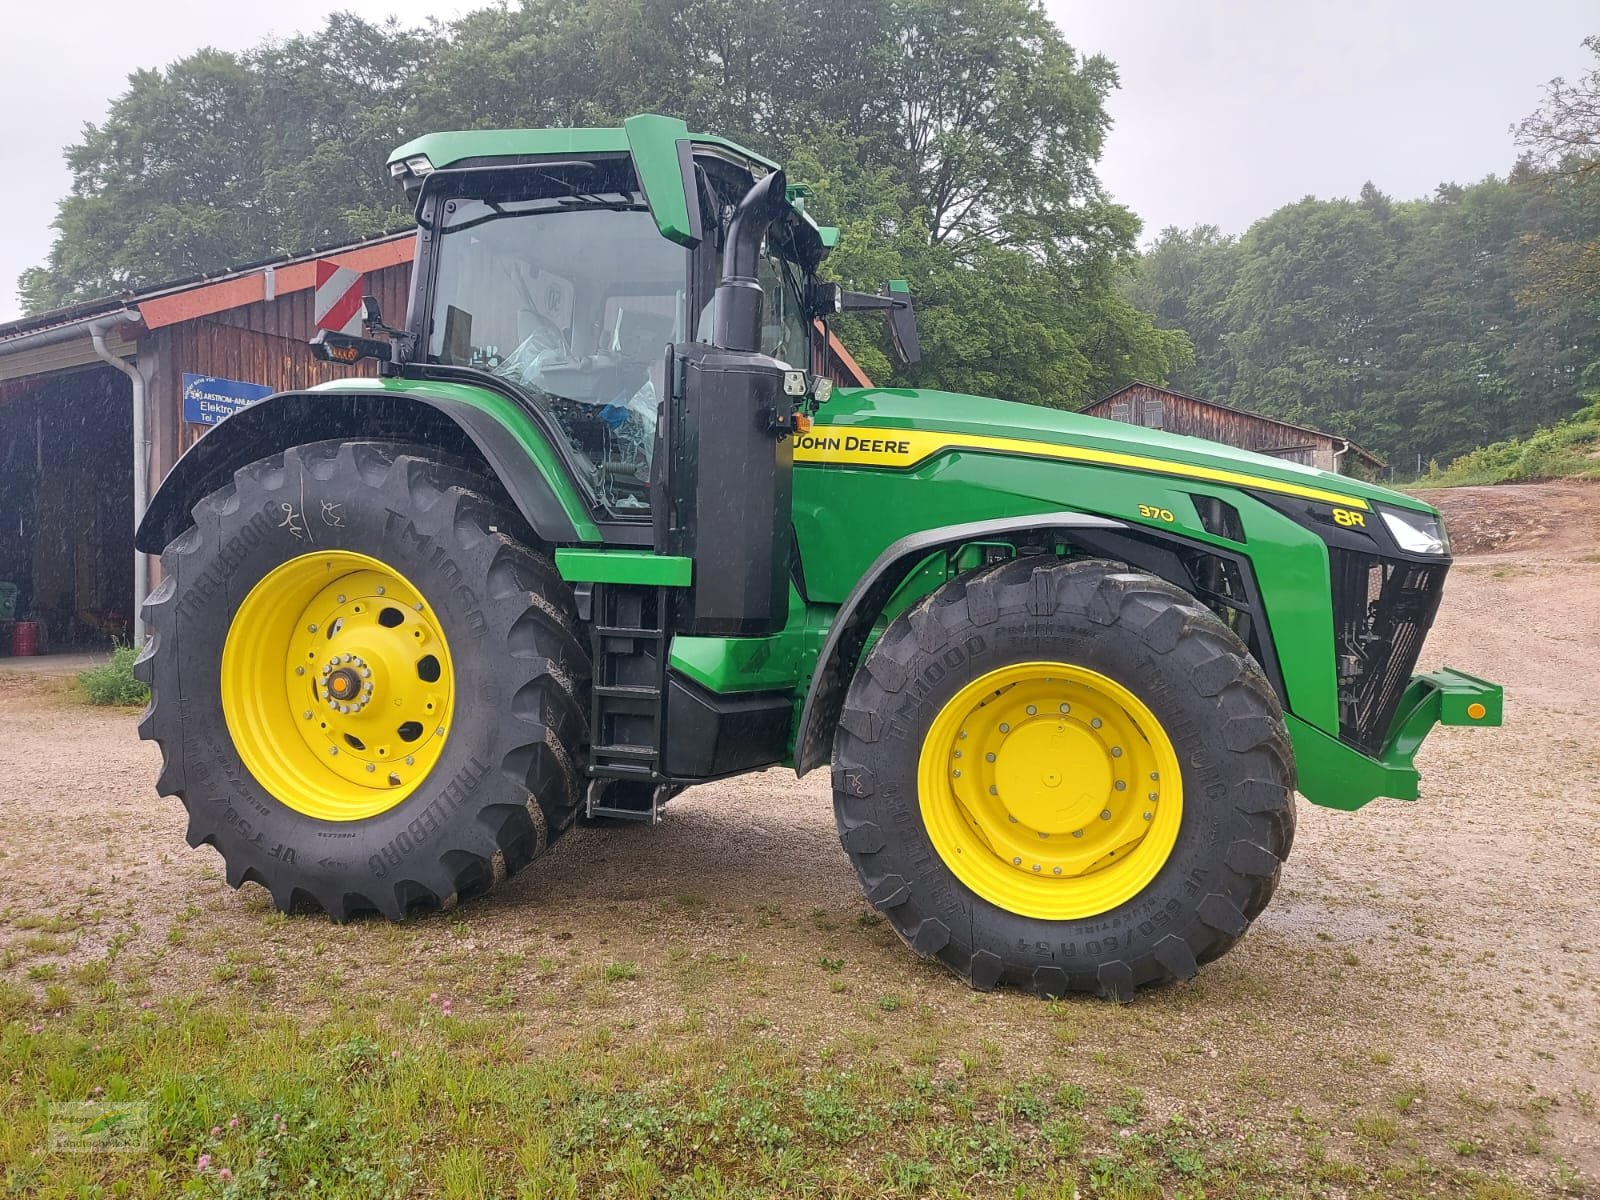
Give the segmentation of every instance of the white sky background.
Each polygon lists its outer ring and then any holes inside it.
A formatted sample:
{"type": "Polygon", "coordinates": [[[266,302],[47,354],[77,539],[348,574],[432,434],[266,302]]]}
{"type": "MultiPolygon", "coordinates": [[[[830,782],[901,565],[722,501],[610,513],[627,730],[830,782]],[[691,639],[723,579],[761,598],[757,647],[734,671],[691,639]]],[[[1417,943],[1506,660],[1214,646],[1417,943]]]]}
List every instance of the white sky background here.
{"type": "MultiPolygon", "coordinates": [[[[1589,61],[1579,42],[1600,27],[1595,0],[1223,0],[1045,0],[1067,40],[1084,53],[1104,53],[1119,65],[1122,86],[1109,103],[1115,123],[1100,170],[1113,195],[1144,218],[1147,239],[1164,226],[1213,223],[1232,233],[1302,195],[1354,195],[1368,178],[1398,199],[1426,195],[1441,181],[1469,182],[1510,168],[1516,153],[1508,128],[1538,105],[1541,84],[1556,75],[1577,76],[1589,61]]],[[[22,270],[45,260],[56,202],[71,185],[61,154],[88,122],[98,122],[135,68],[163,65],[206,45],[235,50],[318,26],[331,7],[343,7],[375,21],[393,14],[411,25],[479,6],[474,0],[278,0],[266,5],[207,0],[81,0],[69,7],[5,0],[0,53],[0,144],[5,145],[7,182],[0,226],[0,322],[20,315],[13,282],[22,270]]]]}

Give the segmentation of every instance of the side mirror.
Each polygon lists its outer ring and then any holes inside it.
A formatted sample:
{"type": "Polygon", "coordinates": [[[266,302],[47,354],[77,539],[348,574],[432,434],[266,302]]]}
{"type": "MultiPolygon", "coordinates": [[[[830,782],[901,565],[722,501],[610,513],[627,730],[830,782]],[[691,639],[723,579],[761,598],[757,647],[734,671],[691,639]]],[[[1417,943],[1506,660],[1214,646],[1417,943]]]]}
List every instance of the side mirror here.
{"type": "Polygon", "coordinates": [[[384,321],[379,301],[374,295],[363,295],[361,307],[363,325],[366,330],[378,332],[393,337],[404,337],[404,331],[388,326],[384,321]]]}
{"type": "MultiPolygon", "coordinates": [[[[877,294],[857,293],[835,289],[837,306],[831,311],[854,311],[876,309],[885,311],[896,356],[902,364],[910,365],[920,361],[920,349],[913,303],[908,284],[905,280],[890,280],[883,291],[877,294]]],[[[835,285],[818,285],[819,289],[835,285]]]]}

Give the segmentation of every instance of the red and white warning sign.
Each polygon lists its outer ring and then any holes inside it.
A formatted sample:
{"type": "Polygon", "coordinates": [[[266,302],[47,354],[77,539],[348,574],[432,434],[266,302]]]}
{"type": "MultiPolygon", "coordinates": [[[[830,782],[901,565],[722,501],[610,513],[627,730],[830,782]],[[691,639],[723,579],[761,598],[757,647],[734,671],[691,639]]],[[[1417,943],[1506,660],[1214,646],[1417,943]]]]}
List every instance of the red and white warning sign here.
{"type": "Polygon", "coordinates": [[[362,333],[362,273],[328,260],[318,260],[315,265],[314,322],[315,328],[354,335],[362,333]]]}

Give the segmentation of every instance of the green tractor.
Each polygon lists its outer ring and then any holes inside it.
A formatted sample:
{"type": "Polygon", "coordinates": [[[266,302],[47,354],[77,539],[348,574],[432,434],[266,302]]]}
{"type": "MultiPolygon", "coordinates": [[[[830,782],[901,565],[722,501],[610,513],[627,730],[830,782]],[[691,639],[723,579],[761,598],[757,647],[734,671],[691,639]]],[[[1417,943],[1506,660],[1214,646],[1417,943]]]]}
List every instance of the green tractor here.
{"type": "Polygon", "coordinates": [[[217,425],[182,458],[148,508],[137,545],[163,557],[139,670],[154,692],[140,735],[161,745],[160,791],[186,803],[189,841],[221,852],[229,884],[260,883],[281,909],[319,906],[336,919],[451,907],[524,869],[580,818],[654,822],[683,787],[775,766],[830,768],[839,836],[869,899],[919,955],[938,958],[974,986],[1131,996],[1138,986],[1185,978],[1233,945],[1270,900],[1294,834],[1293,792],[1335,809],[1418,795],[1413,756],[1433,724],[1497,725],[1501,689],[1453,670],[1412,675],[1451,559],[1438,513],[1407,495],[1226,447],[1042,408],[929,390],[835,387],[819,372],[830,316],[843,309],[881,309],[905,358],[917,354],[911,296],[898,281],[876,294],[848,293],[816,277],[837,233],[812,221],[778,163],[665,116],[638,115],[619,128],[439,133],[407,143],[388,164],[416,204],[417,239],[409,318],[393,329],[369,303],[367,336],[319,335],[318,353],[336,362],[377,359],[379,374],[273,396],[217,425]]]}

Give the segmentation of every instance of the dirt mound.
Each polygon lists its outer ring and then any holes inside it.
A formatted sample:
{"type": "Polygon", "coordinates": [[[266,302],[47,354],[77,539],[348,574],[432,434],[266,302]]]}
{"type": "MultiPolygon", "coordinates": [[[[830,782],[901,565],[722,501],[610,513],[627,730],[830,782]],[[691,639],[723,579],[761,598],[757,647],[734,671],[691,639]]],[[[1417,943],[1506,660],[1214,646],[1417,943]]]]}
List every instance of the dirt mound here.
{"type": "Polygon", "coordinates": [[[1440,509],[1446,520],[1453,552],[1456,556],[1532,551],[1578,553],[1600,550],[1600,484],[1577,481],[1558,481],[1546,483],[1431,489],[1414,493],[1440,509]]]}

